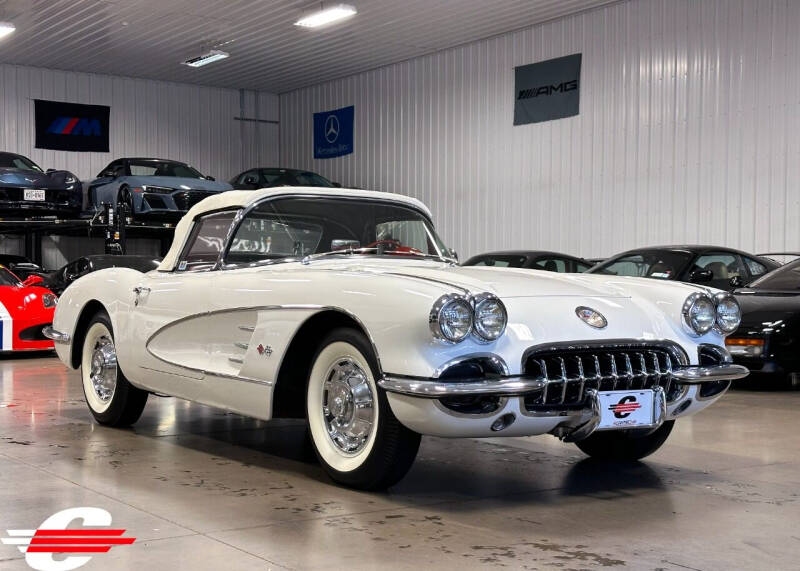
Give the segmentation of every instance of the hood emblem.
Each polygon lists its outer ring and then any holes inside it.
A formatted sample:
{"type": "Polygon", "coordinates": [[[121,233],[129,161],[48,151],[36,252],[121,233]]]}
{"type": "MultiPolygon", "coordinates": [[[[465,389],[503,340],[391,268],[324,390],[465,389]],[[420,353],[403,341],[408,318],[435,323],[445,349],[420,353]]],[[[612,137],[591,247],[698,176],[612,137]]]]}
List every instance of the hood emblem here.
{"type": "Polygon", "coordinates": [[[597,311],[591,308],[583,306],[579,306],[575,310],[576,315],[583,321],[590,326],[597,329],[602,329],[606,327],[608,323],[605,317],[597,311]]]}

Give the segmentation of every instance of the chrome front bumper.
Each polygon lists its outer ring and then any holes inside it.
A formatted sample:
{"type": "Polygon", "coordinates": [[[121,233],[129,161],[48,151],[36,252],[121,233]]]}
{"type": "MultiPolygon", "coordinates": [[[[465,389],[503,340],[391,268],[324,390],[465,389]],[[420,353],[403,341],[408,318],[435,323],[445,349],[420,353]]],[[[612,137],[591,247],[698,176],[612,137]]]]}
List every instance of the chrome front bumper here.
{"type": "Polygon", "coordinates": [[[52,340],[57,343],[61,343],[66,344],[70,342],[71,336],[67,333],[61,332],[55,329],[51,326],[45,326],[42,330],[42,334],[47,338],[52,340]]]}
{"type": "MultiPolygon", "coordinates": [[[[387,374],[377,383],[380,387],[389,392],[424,398],[440,398],[454,396],[486,395],[493,396],[521,396],[544,388],[547,382],[538,377],[520,376],[509,376],[490,379],[462,379],[451,381],[437,379],[403,376],[387,374]]],[[[742,378],[750,374],[746,367],[729,363],[707,366],[687,366],[674,369],[671,374],[677,383],[689,385],[718,381],[728,381],[742,378]]]]}
{"type": "Polygon", "coordinates": [[[440,398],[452,396],[488,395],[507,396],[518,396],[544,388],[546,382],[540,379],[521,376],[505,377],[494,379],[460,379],[456,381],[386,375],[377,383],[380,387],[390,392],[425,398],[440,398]]]}

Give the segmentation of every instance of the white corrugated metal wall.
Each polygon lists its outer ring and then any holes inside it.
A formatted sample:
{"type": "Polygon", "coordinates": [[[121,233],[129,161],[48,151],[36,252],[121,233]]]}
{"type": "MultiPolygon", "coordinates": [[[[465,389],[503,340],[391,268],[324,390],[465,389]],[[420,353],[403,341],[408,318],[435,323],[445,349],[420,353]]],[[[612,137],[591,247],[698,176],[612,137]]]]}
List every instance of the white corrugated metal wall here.
{"type": "MultiPolygon", "coordinates": [[[[271,94],[111,76],[59,71],[0,63],[0,149],[29,156],[43,168],[68,169],[85,181],[90,180],[113,159],[122,156],[150,156],[175,159],[190,163],[204,173],[225,181],[244,169],[260,165],[272,165],[278,162],[278,125],[274,123],[235,121],[234,116],[274,121],[278,120],[278,96],[271,94]],[[33,100],[37,98],[111,106],[109,153],[78,153],[35,149],[33,100]]],[[[103,252],[102,239],[72,239],[46,240],[43,244],[43,261],[46,267],[56,267],[82,254],[103,252]]],[[[158,242],[130,240],[130,253],[157,253],[158,242]]],[[[11,237],[0,237],[0,251],[17,253],[22,250],[21,240],[11,237]]]]}
{"type": "Polygon", "coordinates": [[[430,204],[443,237],[464,255],[502,248],[548,248],[586,256],[608,255],[626,248],[659,243],[713,243],[758,251],[800,248],[800,30],[800,2],[789,0],[630,0],[310,88],[281,94],[281,159],[283,165],[313,169],[349,185],[411,194],[430,204]],[[513,66],[579,52],[583,53],[581,112],[578,117],[513,128],[513,66]],[[355,104],[355,154],[325,161],[312,159],[312,112],[355,104]]]}

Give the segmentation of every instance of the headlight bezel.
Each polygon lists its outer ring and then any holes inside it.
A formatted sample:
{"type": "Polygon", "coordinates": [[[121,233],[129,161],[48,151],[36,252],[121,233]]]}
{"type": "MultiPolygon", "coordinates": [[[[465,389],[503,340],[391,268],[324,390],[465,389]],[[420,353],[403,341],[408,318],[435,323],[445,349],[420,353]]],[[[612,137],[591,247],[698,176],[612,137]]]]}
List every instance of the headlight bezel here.
{"type": "Polygon", "coordinates": [[[468,296],[457,294],[446,294],[437,299],[430,312],[429,319],[429,326],[432,333],[435,338],[446,343],[455,344],[462,342],[471,334],[474,322],[474,313],[472,305],[468,296]],[[469,316],[469,327],[467,327],[464,335],[460,337],[448,336],[442,325],[442,314],[451,304],[457,304],[462,305],[467,309],[469,316]]]}
{"type": "Polygon", "coordinates": [[[712,331],[716,325],[716,320],[717,316],[716,305],[713,298],[708,293],[702,292],[694,292],[687,297],[683,305],[682,310],[683,322],[687,330],[695,337],[700,337],[712,331]],[[701,330],[693,325],[692,309],[701,301],[707,301],[710,306],[712,316],[707,328],[701,330]]]}
{"type": "Polygon", "coordinates": [[[482,343],[490,343],[499,339],[505,332],[508,321],[508,315],[507,310],[501,299],[493,293],[485,292],[472,296],[473,322],[472,331],[476,340],[482,343]],[[502,319],[502,326],[499,331],[495,336],[487,335],[485,330],[482,330],[478,318],[480,305],[494,302],[501,311],[502,319]]]}
{"type": "Polygon", "coordinates": [[[740,305],[734,296],[727,292],[720,292],[715,295],[713,299],[715,307],[715,326],[721,335],[729,335],[735,332],[741,323],[742,314],[740,305]],[[737,317],[735,326],[731,328],[727,328],[722,324],[720,312],[719,308],[722,303],[727,303],[732,302],[736,308],[737,312],[737,317]]]}

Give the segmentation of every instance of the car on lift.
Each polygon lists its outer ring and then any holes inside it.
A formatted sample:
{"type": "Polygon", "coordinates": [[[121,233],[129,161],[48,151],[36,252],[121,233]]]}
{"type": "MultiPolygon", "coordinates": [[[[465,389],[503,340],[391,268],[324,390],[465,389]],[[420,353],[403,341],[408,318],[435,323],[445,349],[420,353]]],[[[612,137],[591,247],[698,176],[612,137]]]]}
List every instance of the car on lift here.
{"type": "Polygon", "coordinates": [[[774,380],[779,384],[800,389],[800,260],[795,260],[765,275],[744,288],[735,290],[734,294],[742,309],[742,322],[736,333],[726,339],[726,345],[735,362],[745,365],[753,372],[756,378],[762,377],[774,380]]]}
{"type": "Polygon", "coordinates": [[[466,266],[481,266],[522,268],[564,273],[579,273],[587,271],[593,266],[586,260],[561,253],[546,251],[518,251],[505,251],[491,252],[477,255],[470,258],[461,265],[466,266]]]}
{"type": "Polygon", "coordinates": [[[131,218],[150,216],[159,216],[169,218],[179,217],[195,204],[206,197],[233,189],[229,183],[216,181],[213,177],[204,175],[186,163],[166,159],[148,158],[121,158],[113,161],[90,182],[87,190],[89,206],[96,211],[100,211],[105,203],[117,208],[121,204],[125,205],[131,218]]]}
{"type": "Polygon", "coordinates": [[[307,170],[280,168],[253,168],[245,171],[232,178],[230,183],[235,189],[244,190],[256,190],[262,188],[281,186],[327,187],[342,187],[339,183],[331,181],[321,175],[307,170]]]}
{"type": "Polygon", "coordinates": [[[0,254],[0,265],[6,268],[16,275],[19,279],[23,281],[32,275],[41,275],[45,272],[42,267],[23,255],[7,254],[0,254]]]}
{"type": "Polygon", "coordinates": [[[69,171],[52,169],[44,170],[29,158],[15,153],[0,152],[0,210],[5,216],[56,215],[71,217],[77,217],[82,210],[83,200],[82,184],[78,177],[69,171]]]}
{"type": "Polygon", "coordinates": [[[44,328],[51,324],[58,299],[56,295],[42,285],[43,280],[39,275],[33,275],[23,280],[4,266],[0,266],[0,352],[32,351],[53,349],[53,341],[44,335],[44,328]]]}
{"type": "Polygon", "coordinates": [[[116,255],[103,254],[83,256],[71,261],[55,271],[48,274],[43,275],[44,281],[42,285],[59,295],[71,284],[78,279],[92,272],[103,269],[119,267],[133,269],[144,273],[156,269],[161,261],[160,257],[141,255],[116,255]]]}
{"type": "Polygon", "coordinates": [[[79,373],[88,408],[98,424],[127,426],[139,419],[150,393],[175,396],[264,420],[282,417],[306,418],[312,445],[326,473],[337,482],[362,489],[384,488],[400,480],[414,461],[423,434],[445,437],[479,437],[555,435],[595,457],[619,460],[641,459],[665,443],[676,419],[697,413],[723,396],[731,381],[747,374],[747,368],[730,363],[723,339],[739,325],[739,307],[731,295],[687,284],[585,274],[563,274],[520,269],[458,266],[434,228],[431,213],[419,200],[403,195],[359,189],[279,188],[222,193],[198,203],[178,223],[171,248],[157,270],[145,273],[125,268],[102,269],[75,282],[64,292],[47,336],[55,340],[59,359],[79,373]]]}
{"type": "Polygon", "coordinates": [[[776,261],[733,249],[714,246],[689,245],[658,246],[635,249],[613,256],[591,268],[587,273],[619,276],[642,277],[663,280],[678,281],[703,285],[722,290],[731,291],[747,284],[781,265],[776,261]]]}

